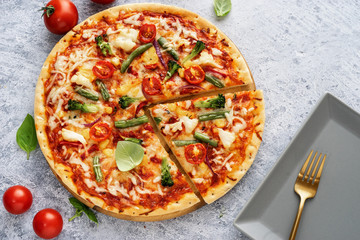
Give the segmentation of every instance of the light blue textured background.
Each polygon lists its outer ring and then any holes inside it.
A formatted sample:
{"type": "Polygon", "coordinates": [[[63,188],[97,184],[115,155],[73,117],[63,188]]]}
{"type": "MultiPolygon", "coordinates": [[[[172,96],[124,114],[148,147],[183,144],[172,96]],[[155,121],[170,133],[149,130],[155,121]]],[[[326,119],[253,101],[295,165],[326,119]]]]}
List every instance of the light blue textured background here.
{"type": "MultiPolygon", "coordinates": [[[[75,213],[68,201],[70,194],[64,189],[51,172],[39,148],[26,161],[26,155],[17,145],[15,140],[16,132],[27,113],[33,114],[35,85],[42,65],[50,51],[61,37],[48,32],[43,23],[39,9],[44,5],[44,1],[26,0],[0,0],[0,130],[0,196],[12,185],[20,184],[28,187],[33,193],[34,201],[30,210],[21,216],[10,215],[0,204],[0,239],[36,239],[32,226],[32,219],[37,212],[44,208],[56,208],[64,217],[64,228],[58,239],[239,239],[247,239],[232,224],[236,216],[272,167],[316,102],[326,92],[330,92],[356,110],[360,112],[360,1],[321,1],[305,0],[299,1],[275,0],[271,1],[261,0],[254,1],[234,0],[230,14],[224,18],[217,18],[213,10],[213,0],[179,0],[147,1],[176,5],[193,11],[208,19],[232,39],[242,52],[251,69],[258,89],[264,89],[266,104],[266,123],[263,142],[253,165],[241,182],[226,195],[214,203],[184,216],[167,221],[143,223],[120,220],[98,213],[99,227],[92,223],[84,216],[69,223],[66,221],[75,213]]],[[[142,1],[131,1],[117,0],[112,4],[104,6],[93,3],[89,0],[74,0],[79,12],[79,21],[111,6],[142,1]]]]}

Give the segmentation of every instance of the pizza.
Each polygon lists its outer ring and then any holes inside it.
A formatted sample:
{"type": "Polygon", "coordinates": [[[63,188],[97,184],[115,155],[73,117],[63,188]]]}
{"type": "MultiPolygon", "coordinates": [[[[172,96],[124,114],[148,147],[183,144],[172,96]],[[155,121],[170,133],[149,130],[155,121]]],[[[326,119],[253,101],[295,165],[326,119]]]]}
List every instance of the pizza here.
{"type": "Polygon", "coordinates": [[[37,83],[35,97],[35,122],[37,135],[41,149],[54,174],[71,193],[86,205],[111,216],[136,221],[151,221],[167,219],[185,214],[219,198],[237,182],[250,166],[260,144],[264,119],[262,91],[245,91],[256,89],[249,69],[242,55],[231,41],[213,25],[196,14],[180,8],[158,4],[131,4],[111,8],[90,17],[75,27],[60,40],[50,53],[43,66],[37,83]],[[231,125],[223,119],[200,123],[194,129],[205,127],[201,132],[220,142],[218,133],[209,131],[215,127],[236,135],[234,143],[228,148],[222,142],[216,148],[198,140],[192,146],[174,147],[174,140],[185,140],[190,133],[178,130],[172,137],[163,130],[174,121],[182,118],[180,110],[191,113],[190,121],[203,111],[211,113],[211,109],[200,110],[195,107],[187,108],[187,104],[195,105],[199,101],[215,98],[220,94],[226,98],[226,105],[223,110],[227,114],[234,113],[231,125]],[[184,157],[184,148],[204,146],[207,150],[206,171],[201,175],[197,168],[205,168],[203,163],[193,162],[193,167],[184,157]],[[241,117],[246,123],[246,128],[235,127],[241,117]],[[156,114],[162,108],[168,108],[170,115],[156,114]],[[158,127],[154,122],[161,118],[158,127]],[[246,115],[242,115],[241,111],[247,111],[246,115]],[[234,129],[241,131],[240,136],[234,129]],[[220,163],[225,165],[220,170],[220,163]]]}
{"type": "Polygon", "coordinates": [[[205,97],[173,103],[165,104],[160,104],[150,109],[151,113],[157,123],[159,130],[164,137],[183,168],[192,181],[203,198],[205,202],[210,203],[222,196],[236,184],[242,177],[252,163],[261,142],[264,122],[264,108],[262,91],[259,90],[255,91],[247,91],[232,93],[210,97],[205,97]]]}

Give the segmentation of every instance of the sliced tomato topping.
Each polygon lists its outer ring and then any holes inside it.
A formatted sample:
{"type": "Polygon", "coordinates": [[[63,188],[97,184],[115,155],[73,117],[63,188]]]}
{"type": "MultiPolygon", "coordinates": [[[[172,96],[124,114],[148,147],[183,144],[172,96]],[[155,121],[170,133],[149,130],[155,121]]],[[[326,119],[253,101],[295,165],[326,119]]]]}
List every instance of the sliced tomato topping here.
{"type": "Polygon", "coordinates": [[[156,70],[154,69],[158,68],[158,63],[156,63],[152,64],[144,65],[145,68],[151,70],[156,70]]]}
{"type": "Polygon", "coordinates": [[[205,80],[205,73],[202,68],[198,65],[193,65],[185,70],[184,73],[185,79],[191,84],[198,84],[205,80]]]}
{"type": "Polygon", "coordinates": [[[148,102],[146,101],[142,101],[136,108],[135,115],[137,115],[142,108],[148,104],[148,102]]]}
{"type": "Polygon", "coordinates": [[[161,93],[161,83],[159,79],[160,78],[154,77],[147,77],[143,79],[142,86],[143,92],[148,95],[156,95],[161,93]]]}
{"type": "Polygon", "coordinates": [[[148,43],[152,42],[155,38],[156,34],[156,26],[153,24],[143,24],[140,29],[139,34],[139,40],[143,43],[148,43]]]}
{"type": "Polygon", "coordinates": [[[203,162],[204,162],[206,155],[206,149],[203,144],[199,143],[195,143],[197,144],[191,144],[186,146],[185,149],[185,156],[187,161],[192,164],[199,164],[203,162]]]}
{"type": "Polygon", "coordinates": [[[95,141],[102,141],[106,139],[110,136],[111,132],[111,130],[110,126],[106,123],[101,122],[92,126],[90,130],[90,138],[95,141]]]}
{"type": "Polygon", "coordinates": [[[95,64],[95,65],[92,69],[92,70],[96,77],[100,78],[101,79],[105,79],[110,78],[113,74],[115,70],[114,66],[108,61],[100,61],[95,64]]]}

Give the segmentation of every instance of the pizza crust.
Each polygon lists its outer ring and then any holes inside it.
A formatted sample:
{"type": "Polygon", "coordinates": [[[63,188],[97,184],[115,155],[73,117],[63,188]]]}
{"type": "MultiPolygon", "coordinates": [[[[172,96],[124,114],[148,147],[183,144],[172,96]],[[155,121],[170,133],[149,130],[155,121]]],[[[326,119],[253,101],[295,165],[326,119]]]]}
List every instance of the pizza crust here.
{"type": "MultiPolygon", "coordinates": [[[[106,205],[104,201],[98,198],[91,196],[84,192],[78,193],[76,187],[71,178],[72,173],[68,167],[61,164],[55,164],[46,133],[47,119],[46,114],[44,81],[50,77],[50,65],[57,56],[57,52],[63,52],[72,41],[80,36],[76,33],[83,25],[93,21],[97,21],[106,16],[117,17],[120,11],[143,11],[147,10],[159,13],[168,13],[175,14],[195,22],[198,27],[203,28],[210,28],[217,32],[219,39],[224,39],[232,50],[231,57],[235,59],[235,63],[240,71],[244,74],[244,81],[248,89],[245,90],[255,89],[255,84],[248,66],[240,52],[232,41],[223,33],[207,20],[194,13],[182,8],[159,4],[148,4],[131,4],[114,7],[98,13],[90,17],[75,27],[62,38],[55,46],[52,50],[44,63],[36,86],[34,110],[36,131],[39,144],[42,151],[53,173],[65,188],[74,196],[89,207],[108,215],[123,219],[135,221],[155,221],[167,219],[183,215],[192,211],[204,205],[204,202],[199,200],[194,193],[186,194],[180,201],[168,205],[167,209],[160,208],[150,212],[146,209],[128,209],[120,213],[118,209],[106,205]]],[[[213,201],[225,194],[237,182],[235,182],[221,189],[217,189],[209,200],[213,201]]],[[[246,170],[251,164],[261,141],[256,141],[255,138],[252,142],[256,150],[249,149],[249,153],[252,153],[252,157],[246,160],[246,170]]],[[[239,173],[238,177],[241,177],[247,171],[239,173]]]]}

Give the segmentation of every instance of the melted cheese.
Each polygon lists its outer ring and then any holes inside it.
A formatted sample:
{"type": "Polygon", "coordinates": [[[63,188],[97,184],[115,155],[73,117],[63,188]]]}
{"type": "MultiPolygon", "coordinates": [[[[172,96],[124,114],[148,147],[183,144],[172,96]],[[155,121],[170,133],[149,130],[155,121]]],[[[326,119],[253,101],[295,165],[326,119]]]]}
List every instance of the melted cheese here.
{"type": "Polygon", "coordinates": [[[102,192],[106,192],[108,191],[104,188],[98,186],[93,180],[86,178],[85,177],[84,182],[87,186],[89,188],[95,187],[95,191],[99,193],[102,192]]]}
{"type": "Polygon", "coordinates": [[[129,52],[130,51],[136,46],[136,42],[138,37],[139,31],[134,29],[123,28],[116,37],[115,40],[111,40],[111,44],[116,47],[119,48],[123,49],[125,52],[129,52]]]}
{"type": "Polygon", "coordinates": [[[139,18],[141,14],[139,13],[134,15],[133,15],[123,20],[124,23],[129,24],[136,26],[140,26],[141,25],[141,21],[138,21],[139,18]]]}
{"type": "Polygon", "coordinates": [[[125,196],[129,198],[130,197],[127,191],[127,189],[125,189],[123,185],[120,185],[119,181],[114,181],[114,185],[111,184],[112,180],[112,177],[110,177],[108,181],[108,189],[110,193],[111,194],[115,196],[118,196],[118,192],[122,194],[121,195],[125,196]]]}
{"type": "Polygon", "coordinates": [[[229,148],[235,140],[235,134],[231,132],[226,131],[220,128],[218,128],[219,134],[220,139],[223,144],[225,148],[229,148]]]}
{"type": "Polygon", "coordinates": [[[90,80],[82,75],[82,74],[77,73],[71,78],[71,82],[91,89],[93,88],[93,86],[90,80]]]}
{"type": "Polygon", "coordinates": [[[86,140],[85,139],[82,135],[72,131],[68,130],[64,128],[61,131],[62,135],[62,138],[63,136],[64,140],[71,142],[76,142],[78,141],[85,145],[86,144],[86,140]]]}
{"type": "Polygon", "coordinates": [[[90,168],[88,165],[81,161],[82,160],[78,158],[74,155],[76,154],[74,152],[69,159],[69,163],[74,164],[80,165],[85,172],[85,176],[90,177],[90,172],[89,174],[90,168]]]}
{"type": "Polygon", "coordinates": [[[181,120],[184,124],[186,133],[191,133],[196,127],[198,123],[198,119],[194,118],[196,119],[190,119],[189,117],[185,116],[184,116],[180,118],[180,122],[181,120]]]}
{"type": "Polygon", "coordinates": [[[212,50],[212,54],[215,56],[221,56],[222,54],[222,53],[219,49],[215,48],[210,49],[212,50]]]}
{"type": "Polygon", "coordinates": [[[204,65],[218,68],[222,68],[222,66],[217,63],[216,62],[211,54],[208,53],[204,51],[202,51],[199,58],[191,61],[186,62],[184,66],[184,67],[188,67],[192,65],[199,65],[204,66],[204,65]]]}
{"type": "Polygon", "coordinates": [[[55,69],[59,71],[64,71],[66,68],[68,64],[68,57],[59,55],[57,58],[57,60],[54,65],[55,69]]]}

